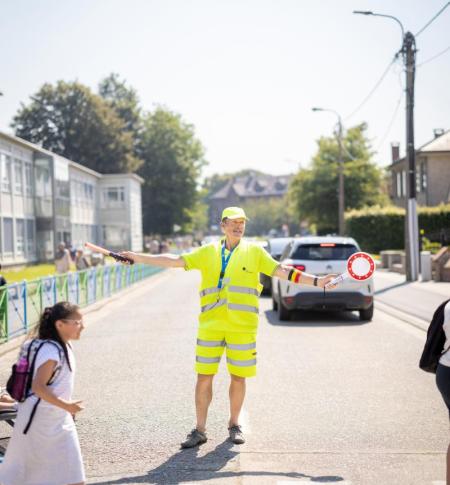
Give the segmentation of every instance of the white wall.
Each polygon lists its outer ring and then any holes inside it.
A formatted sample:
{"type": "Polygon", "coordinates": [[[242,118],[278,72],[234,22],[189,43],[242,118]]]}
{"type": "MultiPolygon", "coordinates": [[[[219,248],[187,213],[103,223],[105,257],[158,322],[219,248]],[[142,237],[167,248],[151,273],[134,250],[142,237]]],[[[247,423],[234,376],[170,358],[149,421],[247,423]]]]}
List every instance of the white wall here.
{"type": "Polygon", "coordinates": [[[113,249],[121,249],[126,248],[136,251],[142,251],[143,247],[142,226],[141,185],[137,179],[128,173],[121,175],[107,175],[101,178],[100,183],[100,224],[102,228],[103,243],[113,249]],[[108,195],[109,191],[113,192],[116,198],[116,190],[118,195],[118,200],[108,200],[108,195]]]}
{"type": "Polygon", "coordinates": [[[70,220],[71,219],[72,244],[75,247],[81,247],[86,241],[98,243],[99,221],[99,211],[98,207],[99,197],[99,177],[71,165],[69,169],[71,208],[70,220]]]}
{"type": "Polygon", "coordinates": [[[19,144],[10,141],[0,137],[0,250],[2,264],[21,264],[36,260],[36,236],[33,195],[34,191],[33,164],[33,152],[19,144]]]}

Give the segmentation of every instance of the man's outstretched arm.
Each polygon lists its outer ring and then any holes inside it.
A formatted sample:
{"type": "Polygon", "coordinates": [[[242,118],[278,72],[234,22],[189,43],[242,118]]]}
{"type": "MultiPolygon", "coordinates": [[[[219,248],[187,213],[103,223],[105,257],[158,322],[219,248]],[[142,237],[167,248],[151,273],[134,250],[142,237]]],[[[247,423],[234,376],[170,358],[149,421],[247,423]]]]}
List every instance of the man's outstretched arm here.
{"type": "MultiPolygon", "coordinates": [[[[275,270],[272,276],[274,276],[284,280],[288,280],[294,283],[310,285],[314,285],[315,280],[317,277],[316,286],[322,288],[337,276],[336,274],[331,274],[324,276],[320,277],[310,274],[302,272],[291,267],[286,265],[280,264],[275,270]]],[[[335,287],[333,285],[330,289],[335,287]]]]}
{"type": "Polygon", "coordinates": [[[119,253],[123,256],[128,258],[132,260],[136,263],[140,263],[152,265],[161,267],[170,268],[185,268],[185,260],[179,255],[169,254],[149,255],[151,254],[136,253],[128,251],[119,253]]]}

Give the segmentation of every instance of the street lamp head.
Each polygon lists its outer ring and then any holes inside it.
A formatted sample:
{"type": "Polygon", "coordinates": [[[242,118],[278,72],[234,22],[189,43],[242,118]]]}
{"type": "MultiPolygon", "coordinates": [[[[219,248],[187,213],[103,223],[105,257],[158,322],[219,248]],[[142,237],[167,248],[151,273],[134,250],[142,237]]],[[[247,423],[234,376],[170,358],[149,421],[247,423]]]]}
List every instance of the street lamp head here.
{"type": "Polygon", "coordinates": [[[353,14],[370,15],[373,15],[373,12],[371,11],[364,11],[357,10],[353,11],[353,14]]]}
{"type": "Polygon", "coordinates": [[[312,110],[313,112],[322,111],[323,111],[323,108],[317,107],[313,107],[312,110]]]}

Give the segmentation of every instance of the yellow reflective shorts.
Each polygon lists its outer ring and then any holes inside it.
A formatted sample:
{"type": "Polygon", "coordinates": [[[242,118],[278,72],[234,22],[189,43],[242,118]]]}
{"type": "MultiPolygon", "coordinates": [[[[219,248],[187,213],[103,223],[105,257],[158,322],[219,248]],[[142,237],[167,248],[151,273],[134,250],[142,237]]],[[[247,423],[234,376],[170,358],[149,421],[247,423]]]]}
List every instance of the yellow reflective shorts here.
{"type": "Polygon", "coordinates": [[[198,333],[196,351],[196,364],[195,369],[198,374],[212,375],[217,373],[222,354],[226,348],[227,367],[230,374],[242,377],[252,377],[256,375],[256,332],[252,333],[244,333],[221,331],[215,331],[199,329],[198,333]]]}

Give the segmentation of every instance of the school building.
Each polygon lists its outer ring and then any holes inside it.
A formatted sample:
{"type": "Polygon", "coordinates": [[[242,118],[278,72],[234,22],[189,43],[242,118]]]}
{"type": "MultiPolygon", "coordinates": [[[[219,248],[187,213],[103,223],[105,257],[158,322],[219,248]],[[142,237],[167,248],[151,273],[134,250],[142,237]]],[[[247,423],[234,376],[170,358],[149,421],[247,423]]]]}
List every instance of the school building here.
{"type": "Polygon", "coordinates": [[[75,247],[81,247],[87,240],[114,250],[128,249],[141,252],[143,247],[141,189],[143,179],[135,174],[101,174],[20,138],[0,132],[0,260],[3,266],[7,266],[38,262],[53,261],[56,247],[61,240],[75,247]]]}

